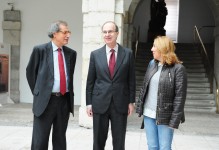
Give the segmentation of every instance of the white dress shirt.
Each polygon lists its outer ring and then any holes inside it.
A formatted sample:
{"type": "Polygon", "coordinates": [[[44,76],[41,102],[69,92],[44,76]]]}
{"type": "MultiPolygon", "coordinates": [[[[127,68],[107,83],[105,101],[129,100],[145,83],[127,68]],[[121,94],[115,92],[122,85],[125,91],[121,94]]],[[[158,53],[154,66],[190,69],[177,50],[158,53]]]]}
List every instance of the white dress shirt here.
{"type": "MultiPolygon", "coordinates": [[[[110,48],[106,45],[106,53],[108,66],[109,66],[109,62],[110,58],[112,52],[110,50],[112,49],[110,48]]],[[[115,44],[117,45],[113,48],[111,48],[115,50],[115,60],[116,62],[118,51],[118,44],[115,44]]]]}
{"type": "MultiPolygon", "coordinates": [[[[58,47],[52,42],[53,53],[53,57],[54,71],[54,82],[52,92],[60,92],[60,75],[59,70],[58,55],[58,47]]],[[[66,64],[64,54],[62,47],[61,46],[62,51],[61,52],[63,57],[64,63],[65,72],[66,78],[66,90],[69,90],[68,89],[68,83],[67,85],[68,78],[66,70],[66,64]]],[[[69,91],[67,91],[65,91],[67,92],[69,91]]]]}

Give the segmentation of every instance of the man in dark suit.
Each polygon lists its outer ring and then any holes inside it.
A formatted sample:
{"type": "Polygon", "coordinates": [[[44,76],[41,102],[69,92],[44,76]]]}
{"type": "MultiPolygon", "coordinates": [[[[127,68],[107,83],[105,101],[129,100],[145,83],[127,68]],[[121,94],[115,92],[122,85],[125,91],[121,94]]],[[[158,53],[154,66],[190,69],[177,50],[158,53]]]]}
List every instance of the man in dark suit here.
{"type": "Polygon", "coordinates": [[[33,104],[33,110],[34,116],[33,129],[31,150],[48,150],[48,144],[51,127],[52,125],[52,138],[53,150],[66,150],[66,136],[65,136],[69,118],[70,112],[73,113],[74,111],[74,102],[73,81],[73,77],[76,59],[76,51],[73,50],[65,46],[68,42],[71,32],[69,31],[67,23],[63,21],[58,21],[51,24],[48,35],[52,40],[48,43],[40,45],[34,47],[28,64],[26,70],[26,77],[32,93],[34,97],[33,104]]]}
{"type": "Polygon", "coordinates": [[[103,37],[106,44],[102,47],[92,52],[90,56],[90,61],[87,79],[86,92],[86,98],[87,112],[88,116],[93,117],[93,131],[94,137],[93,146],[93,150],[104,150],[105,144],[106,143],[109,126],[109,122],[111,123],[111,127],[113,143],[113,150],[125,150],[125,139],[127,123],[127,116],[133,112],[135,99],[135,79],[134,58],[131,50],[123,47],[116,42],[119,33],[118,31],[118,27],[113,21],[109,21],[103,24],[102,29],[103,37]]]}

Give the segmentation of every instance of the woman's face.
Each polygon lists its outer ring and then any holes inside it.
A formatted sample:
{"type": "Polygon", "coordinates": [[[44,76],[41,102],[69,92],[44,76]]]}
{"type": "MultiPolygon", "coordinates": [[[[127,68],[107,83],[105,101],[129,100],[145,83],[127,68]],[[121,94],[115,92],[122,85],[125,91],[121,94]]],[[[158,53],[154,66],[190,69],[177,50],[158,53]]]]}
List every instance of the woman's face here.
{"type": "Polygon", "coordinates": [[[154,44],[151,50],[153,54],[153,58],[159,61],[160,62],[162,62],[162,59],[160,51],[159,51],[155,45],[154,44]]]}

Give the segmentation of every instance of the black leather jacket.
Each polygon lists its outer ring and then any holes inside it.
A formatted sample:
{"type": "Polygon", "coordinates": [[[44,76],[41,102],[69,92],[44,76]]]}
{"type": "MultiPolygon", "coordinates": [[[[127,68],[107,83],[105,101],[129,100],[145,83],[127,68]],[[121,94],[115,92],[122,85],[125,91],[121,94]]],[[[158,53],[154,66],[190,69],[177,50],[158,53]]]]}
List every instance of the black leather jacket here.
{"type": "MultiPolygon", "coordinates": [[[[187,76],[185,68],[182,64],[178,64],[170,65],[164,64],[161,72],[159,81],[157,97],[157,101],[156,122],[158,124],[167,125],[170,127],[175,128],[177,129],[181,121],[182,124],[185,120],[184,111],[184,107],[186,98],[187,86],[187,76]]],[[[144,78],[143,87],[141,88],[139,96],[136,101],[136,113],[138,113],[140,118],[140,116],[144,114],[143,113],[145,98],[147,94],[150,80],[153,75],[157,72],[158,68],[158,62],[155,60],[151,60],[148,67],[144,78]]]]}

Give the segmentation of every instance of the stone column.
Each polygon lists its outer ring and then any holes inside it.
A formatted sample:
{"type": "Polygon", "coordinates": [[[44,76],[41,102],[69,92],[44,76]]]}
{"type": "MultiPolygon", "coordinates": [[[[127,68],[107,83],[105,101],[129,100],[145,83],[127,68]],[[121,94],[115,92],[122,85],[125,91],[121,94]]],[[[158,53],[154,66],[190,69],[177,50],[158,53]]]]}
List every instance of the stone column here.
{"type": "Polygon", "coordinates": [[[92,51],[104,45],[101,33],[101,27],[104,22],[109,21],[114,21],[118,25],[120,34],[117,40],[121,45],[123,40],[122,38],[123,32],[123,25],[124,7],[123,2],[124,4],[124,0],[91,0],[93,1],[88,0],[84,0],[82,1],[83,23],[83,35],[82,62],[82,83],[81,106],[79,109],[79,125],[88,128],[92,128],[92,118],[88,117],[86,113],[86,82],[90,56],[91,51],[92,51]]]}
{"type": "Polygon", "coordinates": [[[2,22],[3,36],[3,43],[10,44],[11,46],[11,55],[10,53],[11,58],[9,58],[11,67],[10,74],[10,90],[9,88],[10,99],[16,103],[19,103],[20,99],[19,82],[19,78],[20,60],[20,41],[21,23],[21,18],[20,11],[16,10],[5,10],[4,13],[4,21],[2,22]]]}
{"type": "MultiPolygon", "coordinates": [[[[214,32],[215,40],[215,48],[214,63],[214,71],[216,78],[218,82],[219,85],[219,59],[218,61],[219,55],[219,26],[218,24],[215,28],[214,32]]],[[[218,102],[216,93],[215,92],[216,99],[216,103],[217,113],[219,113],[219,102],[218,102]]]]}

